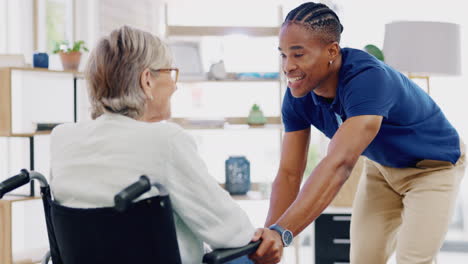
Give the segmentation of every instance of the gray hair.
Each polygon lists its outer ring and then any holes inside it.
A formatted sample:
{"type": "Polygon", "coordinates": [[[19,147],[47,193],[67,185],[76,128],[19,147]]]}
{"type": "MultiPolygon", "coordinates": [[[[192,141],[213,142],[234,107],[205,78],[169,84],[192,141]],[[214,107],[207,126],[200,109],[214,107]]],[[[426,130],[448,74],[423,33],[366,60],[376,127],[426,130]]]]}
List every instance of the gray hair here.
{"type": "Polygon", "coordinates": [[[86,67],[85,74],[88,85],[88,91],[91,104],[91,111],[92,119],[95,119],[107,111],[124,115],[134,119],[137,119],[143,115],[146,105],[146,96],[140,83],[141,74],[146,69],[154,70],[171,67],[172,63],[172,56],[168,47],[157,37],[147,32],[126,26],[124,26],[111,32],[109,36],[102,38],[91,53],[86,67]]]}

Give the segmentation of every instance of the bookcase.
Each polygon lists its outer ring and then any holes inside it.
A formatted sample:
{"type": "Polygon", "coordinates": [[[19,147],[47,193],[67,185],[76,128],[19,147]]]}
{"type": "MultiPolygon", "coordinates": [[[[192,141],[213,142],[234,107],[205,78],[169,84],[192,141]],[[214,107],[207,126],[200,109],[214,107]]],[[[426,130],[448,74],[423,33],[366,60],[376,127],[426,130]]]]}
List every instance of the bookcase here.
{"type": "MultiPolygon", "coordinates": [[[[49,140],[50,130],[37,131],[38,124],[76,122],[79,115],[78,101],[80,92],[77,85],[83,77],[81,73],[34,68],[11,68],[0,68],[0,181],[17,174],[21,168],[39,171],[45,175],[49,176],[49,140]]],[[[0,263],[4,264],[21,263],[37,263],[48,248],[47,234],[41,198],[36,196],[35,187],[32,182],[12,192],[0,199],[0,263]]]]}
{"type": "MultiPolygon", "coordinates": [[[[77,97],[79,80],[83,78],[82,74],[77,72],[59,71],[37,68],[0,68],[0,181],[17,173],[21,168],[38,169],[44,174],[48,175],[48,141],[50,130],[37,131],[38,124],[76,122],[78,117],[78,110],[77,97]],[[40,160],[39,164],[36,160],[40,160]]],[[[34,194],[33,183],[29,186],[25,186],[14,192],[17,194],[34,194]]]]}
{"type": "Polygon", "coordinates": [[[0,201],[0,263],[5,264],[21,263],[23,264],[39,262],[48,249],[47,231],[45,221],[44,212],[42,206],[42,201],[40,197],[13,196],[4,196],[0,201]]]}
{"type": "MultiPolygon", "coordinates": [[[[281,118],[281,104],[285,86],[285,82],[280,73],[279,58],[277,47],[277,38],[282,20],[282,9],[278,8],[277,14],[278,18],[274,25],[251,26],[241,25],[219,25],[215,20],[204,26],[189,22],[184,25],[170,23],[170,15],[178,16],[178,13],[167,12],[170,6],[166,5],[165,14],[165,32],[166,40],[169,44],[179,41],[198,42],[203,56],[214,57],[209,53],[216,49],[218,43],[222,43],[221,49],[225,52],[217,57],[225,61],[227,73],[225,78],[215,80],[204,77],[193,79],[184,78],[184,73],[181,69],[177,92],[173,95],[172,106],[172,121],[179,124],[195,137],[202,157],[206,163],[211,174],[222,184],[225,180],[225,160],[232,156],[244,156],[250,161],[250,173],[253,190],[258,186],[267,189],[277,171],[279,163],[283,130],[281,118]],[[254,46],[257,42],[269,44],[268,58],[265,62],[262,57],[251,58],[239,67],[233,67],[225,57],[234,56],[229,54],[229,48],[239,59],[245,51],[245,47],[249,47],[256,52],[265,52],[266,47],[254,46]],[[260,126],[251,126],[247,124],[247,117],[253,104],[259,104],[267,120],[267,124],[260,126]],[[269,72],[277,76],[272,78],[243,78],[238,76],[253,74],[263,75],[254,66],[272,62],[277,66],[270,67],[269,72]]],[[[208,66],[204,65],[204,74],[208,71],[208,66]]]]}

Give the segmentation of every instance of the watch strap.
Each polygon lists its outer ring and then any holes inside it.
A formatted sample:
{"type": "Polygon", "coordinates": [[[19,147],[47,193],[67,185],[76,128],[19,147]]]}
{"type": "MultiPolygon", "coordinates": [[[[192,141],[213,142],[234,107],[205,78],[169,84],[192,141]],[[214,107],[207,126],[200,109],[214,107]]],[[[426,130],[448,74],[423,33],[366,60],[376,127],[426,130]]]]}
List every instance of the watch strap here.
{"type": "Polygon", "coordinates": [[[291,243],[291,241],[285,241],[285,237],[284,236],[286,232],[290,233],[292,236],[292,232],[284,228],[277,224],[274,224],[269,227],[270,230],[273,230],[279,233],[280,236],[284,247],[286,247],[290,245],[291,243]]]}

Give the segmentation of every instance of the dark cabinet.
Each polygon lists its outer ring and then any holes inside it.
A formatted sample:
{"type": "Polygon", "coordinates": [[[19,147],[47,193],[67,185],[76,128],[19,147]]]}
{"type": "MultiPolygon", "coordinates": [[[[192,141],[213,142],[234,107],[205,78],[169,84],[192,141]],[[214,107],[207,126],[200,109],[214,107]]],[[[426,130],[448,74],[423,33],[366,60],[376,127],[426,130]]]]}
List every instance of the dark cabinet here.
{"type": "Polygon", "coordinates": [[[324,213],[316,219],[315,224],[315,264],[341,264],[350,263],[349,257],[350,243],[350,226],[351,214],[346,214],[336,213],[330,214],[324,213]]]}

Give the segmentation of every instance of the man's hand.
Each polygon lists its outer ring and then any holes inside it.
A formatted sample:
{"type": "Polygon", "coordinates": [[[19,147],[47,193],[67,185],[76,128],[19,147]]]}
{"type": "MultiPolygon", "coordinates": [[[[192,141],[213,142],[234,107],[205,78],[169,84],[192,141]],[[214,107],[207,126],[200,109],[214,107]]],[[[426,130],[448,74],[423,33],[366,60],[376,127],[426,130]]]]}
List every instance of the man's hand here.
{"type": "Polygon", "coordinates": [[[258,228],[253,237],[252,240],[254,242],[262,238],[262,242],[256,252],[250,255],[249,258],[257,264],[270,264],[279,263],[281,259],[283,252],[283,243],[281,238],[278,232],[271,230],[267,228],[258,228]]]}

